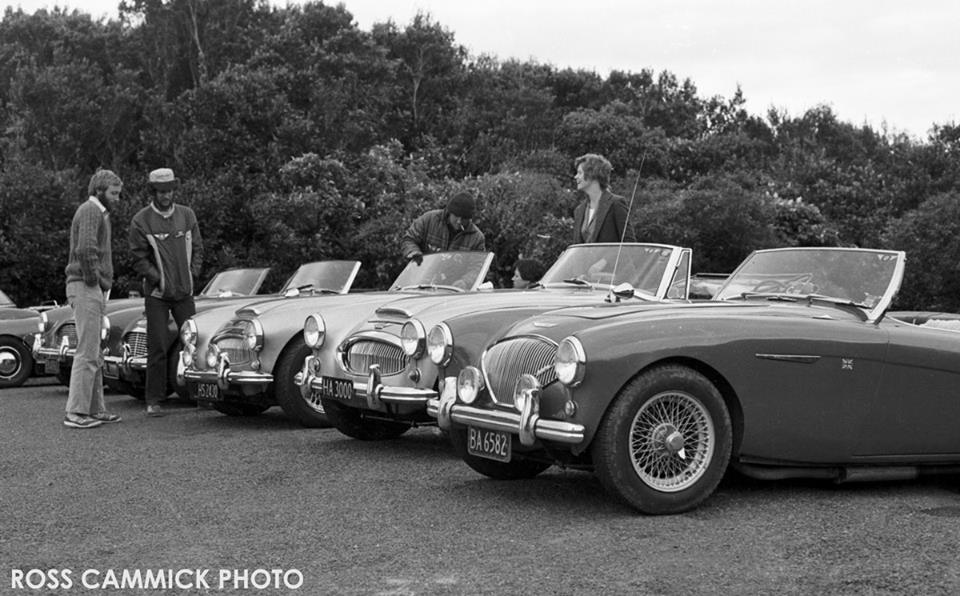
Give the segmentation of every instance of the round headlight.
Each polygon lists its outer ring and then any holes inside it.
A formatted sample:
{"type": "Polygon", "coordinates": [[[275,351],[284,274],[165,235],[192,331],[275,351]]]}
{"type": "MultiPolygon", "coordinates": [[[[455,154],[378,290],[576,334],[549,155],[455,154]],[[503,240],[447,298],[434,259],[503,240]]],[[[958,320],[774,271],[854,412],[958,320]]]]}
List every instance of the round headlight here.
{"type": "Polygon", "coordinates": [[[261,323],[256,319],[242,322],[243,328],[243,341],[248,349],[254,351],[259,351],[263,345],[263,332],[261,323]]]}
{"type": "Polygon", "coordinates": [[[579,340],[573,336],[568,336],[560,342],[554,361],[554,369],[558,380],[566,386],[576,386],[582,381],[585,369],[586,359],[585,352],[579,340]]]}
{"type": "Polygon", "coordinates": [[[439,366],[446,366],[449,362],[452,355],[453,347],[453,338],[451,329],[444,323],[433,326],[427,337],[427,350],[431,361],[439,366]]]}
{"type": "Polygon", "coordinates": [[[324,320],[320,314],[311,314],[306,319],[304,323],[303,333],[305,342],[308,347],[316,349],[322,347],[325,337],[325,324],[324,320]]]}
{"type": "Polygon", "coordinates": [[[457,392],[459,400],[465,404],[469,404],[473,403],[484,386],[484,382],[480,370],[472,366],[468,366],[460,371],[457,381],[457,392]]]}
{"type": "Polygon", "coordinates": [[[208,348],[206,354],[206,364],[208,369],[214,369],[217,367],[220,350],[215,344],[211,344],[208,348]]]}
{"type": "Polygon", "coordinates": [[[104,315],[102,319],[102,324],[100,338],[101,336],[101,341],[105,341],[109,337],[109,333],[111,324],[108,316],[104,315]]]}
{"type": "Polygon", "coordinates": [[[423,353],[426,335],[425,329],[422,323],[416,319],[412,319],[403,325],[401,332],[401,345],[404,352],[409,358],[417,358],[423,353]]]}
{"type": "Polygon", "coordinates": [[[195,347],[197,342],[198,334],[197,326],[193,318],[188,318],[181,327],[180,334],[181,343],[185,346],[195,347]]]}

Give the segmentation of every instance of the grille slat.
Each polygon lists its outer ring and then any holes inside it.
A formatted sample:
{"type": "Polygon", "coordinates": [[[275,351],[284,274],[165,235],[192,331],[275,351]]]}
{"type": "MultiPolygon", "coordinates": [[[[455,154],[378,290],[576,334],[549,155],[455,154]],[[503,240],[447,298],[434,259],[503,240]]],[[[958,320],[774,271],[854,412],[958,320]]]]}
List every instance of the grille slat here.
{"type": "Polygon", "coordinates": [[[232,369],[236,369],[244,365],[248,365],[254,358],[254,353],[247,346],[242,338],[225,337],[218,340],[216,344],[222,353],[226,353],[229,362],[232,369]]]}
{"type": "Polygon", "coordinates": [[[405,367],[406,359],[401,348],[393,345],[371,340],[362,340],[349,345],[345,355],[345,362],[349,371],[354,374],[364,375],[368,373],[371,365],[375,364],[379,365],[380,374],[389,375],[400,373],[405,367]]]}
{"type": "Polygon", "coordinates": [[[556,380],[553,364],[557,346],[548,340],[531,337],[522,337],[505,340],[489,348],[484,355],[482,364],[492,398],[497,404],[514,405],[513,393],[517,381],[522,374],[527,373],[535,375],[543,387],[556,380]]]}
{"type": "Polygon", "coordinates": [[[128,345],[130,349],[130,356],[138,358],[147,356],[147,340],[146,333],[142,331],[132,331],[125,336],[124,343],[128,345]]]}
{"type": "Polygon", "coordinates": [[[65,323],[57,330],[56,337],[56,346],[60,345],[64,336],[68,337],[69,347],[72,348],[77,348],[77,332],[75,323],[65,323]]]}

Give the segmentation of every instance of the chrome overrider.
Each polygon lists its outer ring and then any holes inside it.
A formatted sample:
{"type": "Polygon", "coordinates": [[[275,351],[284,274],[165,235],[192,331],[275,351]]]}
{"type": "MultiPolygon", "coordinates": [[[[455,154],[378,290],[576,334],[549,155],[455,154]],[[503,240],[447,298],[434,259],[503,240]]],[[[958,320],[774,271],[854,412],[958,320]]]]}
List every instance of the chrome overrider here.
{"type": "Polygon", "coordinates": [[[518,381],[515,395],[516,411],[478,407],[471,405],[476,398],[477,391],[475,381],[483,377],[477,368],[468,365],[458,377],[447,377],[442,380],[440,397],[427,401],[427,414],[437,418],[440,429],[450,430],[452,423],[486,429],[506,432],[518,435],[522,446],[533,446],[538,439],[565,444],[578,444],[583,442],[585,430],[583,425],[559,420],[540,418],[541,386],[536,377],[530,374],[523,374],[518,381]],[[465,383],[472,378],[473,384],[465,383]],[[470,389],[464,395],[464,388],[470,389]]]}

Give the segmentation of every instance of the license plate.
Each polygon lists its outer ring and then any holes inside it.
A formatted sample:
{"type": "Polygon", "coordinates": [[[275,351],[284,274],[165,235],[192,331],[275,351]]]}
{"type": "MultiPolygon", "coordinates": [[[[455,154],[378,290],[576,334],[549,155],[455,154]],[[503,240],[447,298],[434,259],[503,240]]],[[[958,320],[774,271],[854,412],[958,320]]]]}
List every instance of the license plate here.
{"type": "Polygon", "coordinates": [[[220,393],[218,385],[213,383],[197,383],[195,397],[197,400],[212,401],[218,401],[222,399],[220,393]]]}
{"type": "Polygon", "coordinates": [[[505,432],[468,427],[468,453],[472,455],[503,462],[509,462],[511,458],[512,440],[512,435],[505,432]]]}
{"type": "Polygon", "coordinates": [[[324,398],[343,400],[351,400],[354,396],[354,389],[352,381],[331,377],[324,377],[321,379],[320,396],[324,398]]]}
{"type": "Polygon", "coordinates": [[[46,374],[55,374],[59,373],[60,369],[60,362],[55,359],[49,359],[44,362],[44,370],[46,374]]]}

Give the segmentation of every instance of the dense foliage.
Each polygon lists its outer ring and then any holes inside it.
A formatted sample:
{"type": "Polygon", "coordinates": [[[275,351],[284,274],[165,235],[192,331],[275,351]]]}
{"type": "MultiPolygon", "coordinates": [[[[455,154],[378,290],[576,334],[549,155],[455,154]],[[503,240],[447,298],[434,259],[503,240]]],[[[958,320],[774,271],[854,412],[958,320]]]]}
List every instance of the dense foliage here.
{"type": "Polygon", "coordinates": [[[281,8],[252,0],[123,0],[117,20],[95,21],[80,12],[5,10],[0,29],[0,286],[21,304],[62,297],[69,221],[96,167],[112,168],[123,177],[125,202],[114,215],[119,294],[135,287],[123,233],[132,213],[145,202],[145,174],[154,167],[172,166],[183,182],[179,199],[197,210],[206,244],[205,277],[229,265],[272,265],[281,278],[307,259],[356,258],[364,261],[359,287],[382,287],[400,271],[399,239],[409,220],[460,190],[474,191],[481,201],[478,222],[497,256],[495,277],[504,282],[520,254],[550,263],[572,236],[573,158],[588,151],[606,154],[615,166],[613,189],[631,200],[631,219],[640,239],[694,247],[696,271],[728,272],[753,249],[789,245],[854,245],[908,250],[909,264],[899,307],[960,309],[960,126],[933,123],[927,140],[840,122],[828,107],[818,106],[797,117],[772,110],[762,118],[745,112],[743,96],[701,98],[693,82],[648,69],[608,74],[468,54],[448,29],[422,14],[403,26],[388,21],[360,31],[346,5],[315,2],[281,8]]]}

